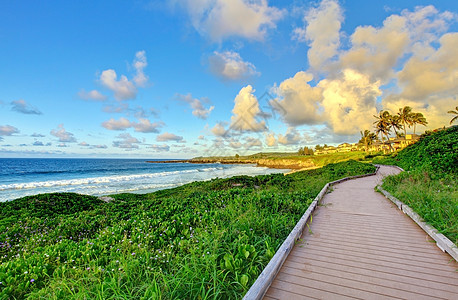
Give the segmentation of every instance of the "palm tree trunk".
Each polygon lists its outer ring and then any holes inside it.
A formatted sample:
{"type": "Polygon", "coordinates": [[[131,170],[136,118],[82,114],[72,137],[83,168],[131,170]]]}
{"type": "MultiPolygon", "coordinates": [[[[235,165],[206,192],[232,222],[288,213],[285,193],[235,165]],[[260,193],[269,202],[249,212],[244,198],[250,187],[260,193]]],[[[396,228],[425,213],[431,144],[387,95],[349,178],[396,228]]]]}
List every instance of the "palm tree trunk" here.
{"type": "Polygon", "coordinates": [[[403,121],[403,126],[405,135],[404,136],[405,141],[406,139],[406,125],[405,121],[403,121]]]}
{"type": "Polygon", "coordinates": [[[394,152],[394,148],[393,148],[389,139],[389,137],[387,133],[386,135],[389,146],[391,152],[394,152]]]}

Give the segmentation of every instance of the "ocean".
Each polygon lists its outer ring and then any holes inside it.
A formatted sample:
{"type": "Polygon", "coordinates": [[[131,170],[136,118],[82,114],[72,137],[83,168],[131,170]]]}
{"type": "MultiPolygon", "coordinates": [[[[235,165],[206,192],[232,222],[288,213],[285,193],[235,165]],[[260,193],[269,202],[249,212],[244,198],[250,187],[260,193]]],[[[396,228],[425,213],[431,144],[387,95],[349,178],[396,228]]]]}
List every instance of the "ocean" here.
{"type": "Polygon", "coordinates": [[[176,187],[190,182],[207,180],[218,177],[225,178],[237,175],[255,175],[285,172],[287,170],[265,168],[252,165],[200,164],[178,163],[148,163],[142,159],[66,159],[0,158],[0,202],[9,201],[21,197],[43,193],[62,192],[72,192],[97,196],[128,192],[129,193],[147,193],[162,189],[176,187]]]}

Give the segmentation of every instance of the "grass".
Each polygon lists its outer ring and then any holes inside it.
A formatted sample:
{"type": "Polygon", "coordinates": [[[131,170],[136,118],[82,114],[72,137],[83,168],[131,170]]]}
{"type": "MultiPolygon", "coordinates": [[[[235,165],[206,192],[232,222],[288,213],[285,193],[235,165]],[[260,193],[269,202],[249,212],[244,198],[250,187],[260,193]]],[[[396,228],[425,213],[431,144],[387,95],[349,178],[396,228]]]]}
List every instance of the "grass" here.
{"type": "Polygon", "coordinates": [[[424,135],[420,141],[396,154],[376,159],[374,163],[394,164],[404,168],[407,172],[385,178],[382,187],[408,205],[424,219],[453,242],[458,245],[458,193],[457,189],[458,183],[457,177],[458,169],[458,126],[454,126],[447,129],[424,135]]]}
{"type": "Polygon", "coordinates": [[[296,152],[292,153],[280,153],[282,152],[274,153],[276,152],[268,153],[257,153],[252,155],[244,156],[240,156],[238,159],[233,156],[219,157],[198,157],[192,160],[211,160],[213,159],[221,161],[228,160],[251,161],[255,160],[264,159],[275,161],[281,160],[304,161],[308,161],[313,162],[314,165],[321,167],[331,163],[336,163],[344,161],[353,160],[360,161],[365,159],[366,153],[363,151],[353,151],[349,152],[338,152],[325,154],[313,155],[298,155],[296,152]]]}
{"type": "Polygon", "coordinates": [[[449,238],[453,242],[458,245],[458,189],[457,191],[458,182],[457,177],[447,174],[438,176],[437,173],[424,170],[416,170],[409,172],[404,172],[396,176],[387,177],[384,181],[382,187],[409,206],[416,212],[427,222],[433,226],[440,232],[449,238]]]}
{"type": "Polygon", "coordinates": [[[295,173],[287,176],[280,174],[252,177],[244,176],[193,183],[176,188],[144,195],[128,194],[113,195],[114,201],[106,204],[95,197],[66,193],[31,196],[0,204],[0,298],[17,299],[178,299],[224,299],[241,298],[254,281],[326,182],[348,176],[373,172],[374,166],[352,161],[329,165],[321,169],[295,173]]]}

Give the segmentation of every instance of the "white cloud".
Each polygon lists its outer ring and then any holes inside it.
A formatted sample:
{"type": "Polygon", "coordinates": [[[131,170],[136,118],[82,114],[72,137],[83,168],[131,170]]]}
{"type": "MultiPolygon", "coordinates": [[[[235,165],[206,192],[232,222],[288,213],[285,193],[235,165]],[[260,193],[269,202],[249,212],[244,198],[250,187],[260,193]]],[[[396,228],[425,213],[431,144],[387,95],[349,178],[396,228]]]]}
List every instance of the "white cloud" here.
{"type": "Polygon", "coordinates": [[[41,115],[42,113],[41,111],[27,103],[25,100],[21,99],[20,100],[16,100],[11,102],[12,107],[11,110],[21,113],[26,114],[30,114],[41,115]]]}
{"type": "Polygon", "coordinates": [[[114,92],[114,95],[117,100],[125,100],[132,99],[136,98],[137,93],[137,89],[135,85],[130,81],[129,81],[125,75],[121,75],[120,79],[118,81],[116,72],[112,68],[107,70],[103,71],[100,77],[100,81],[102,85],[114,92]]]}
{"type": "Polygon", "coordinates": [[[458,46],[458,33],[449,33],[444,35],[439,39],[440,47],[425,58],[414,54],[405,64],[403,68],[396,74],[399,81],[399,86],[403,89],[398,93],[393,93],[384,98],[382,102],[383,107],[395,113],[398,108],[407,105],[412,107],[414,111],[423,113],[429,123],[428,128],[437,128],[448,124],[450,117],[446,112],[458,106],[458,87],[457,83],[458,56],[456,50],[458,46]]]}
{"type": "Polygon", "coordinates": [[[260,74],[252,63],[244,61],[241,57],[239,53],[230,51],[220,52],[215,51],[213,55],[209,57],[208,61],[210,70],[213,74],[224,80],[239,80],[248,78],[252,76],[259,76],[260,74]]]}
{"type": "Polygon", "coordinates": [[[376,106],[377,97],[381,95],[380,87],[380,82],[371,82],[369,76],[360,73],[350,69],[343,71],[341,78],[330,80],[326,79],[321,81],[319,85],[323,90],[323,100],[322,105],[324,108],[325,119],[327,123],[333,130],[336,134],[356,134],[362,130],[371,128],[374,121],[373,115],[377,115],[376,106]]]}
{"type": "Polygon", "coordinates": [[[393,14],[385,20],[382,27],[378,28],[371,26],[361,26],[357,27],[351,38],[352,47],[347,51],[342,53],[339,61],[337,65],[339,69],[351,68],[359,72],[370,76],[372,80],[381,80],[384,82],[388,81],[393,75],[393,69],[398,63],[408,48],[409,42],[409,34],[406,28],[406,22],[405,18],[393,14]]]}
{"type": "Polygon", "coordinates": [[[191,94],[184,95],[180,94],[176,95],[177,100],[182,101],[189,104],[193,110],[192,113],[195,116],[201,119],[207,119],[208,116],[214,108],[214,106],[211,106],[207,108],[202,104],[203,100],[198,100],[200,99],[193,98],[191,94]]]}
{"type": "Polygon", "coordinates": [[[78,145],[80,146],[87,147],[91,146],[86,142],[84,141],[82,143],[81,141],[78,145]]]}
{"type": "Polygon", "coordinates": [[[294,77],[284,80],[275,91],[280,98],[280,100],[276,102],[275,107],[279,110],[280,108],[283,118],[288,124],[293,125],[307,124],[310,125],[322,122],[322,114],[320,111],[320,103],[323,97],[321,87],[313,87],[309,84],[313,79],[313,75],[312,75],[303,71],[296,73],[294,77]]]}
{"type": "Polygon", "coordinates": [[[242,143],[238,141],[234,140],[233,140],[229,142],[229,145],[231,148],[238,149],[242,147],[242,143]]]}
{"type": "Polygon", "coordinates": [[[278,143],[282,144],[283,145],[296,145],[300,143],[303,140],[300,133],[294,128],[293,127],[289,127],[286,132],[285,135],[279,134],[278,137],[278,143]]]}
{"type": "Polygon", "coordinates": [[[151,123],[151,121],[145,118],[138,119],[139,122],[132,122],[122,116],[119,120],[111,119],[102,123],[103,127],[109,130],[117,130],[121,131],[130,128],[134,128],[136,132],[149,133],[157,133],[159,132],[158,128],[164,125],[162,122],[157,122],[151,123]]]}
{"type": "Polygon", "coordinates": [[[262,143],[260,139],[252,137],[246,137],[244,147],[247,149],[256,148],[260,148],[262,147],[262,143]]]}
{"type": "Polygon", "coordinates": [[[164,132],[166,133],[161,134],[156,137],[156,140],[160,142],[171,141],[181,142],[183,141],[183,137],[182,136],[178,136],[174,134],[168,132],[164,132]]]}
{"type": "Polygon", "coordinates": [[[138,138],[133,137],[128,133],[124,133],[117,136],[117,138],[121,140],[113,141],[113,147],[121,148],[126,149],[138,149],[139,147],[138,145],[142,143],[137,139],[138,138]]]}
{"type": "Polygon", "coordinates": [[[149,147],[150,148],[154,150],[152,151],[159,152],[168,152],[170,150],[170,146],[169,146],[165,144],[157,145],[159,144],[154,144],[149,147]]]}
{"type": "Polygon", "coordinates": [[[220,42],[224,39],[230,37],[241,37],[253,40],[263,40],[268,29],[272,28],[276,28],[276,22],[282,18],[285,12],[274,7],[270,7],[266,0],[186,0],[184,1],[176,1],[186,9],[191,19],[192,26],[202,35],[208,37],[215,42],[220,42]]]}
{"type": "Polygon", "coordinates": [[[107,96],[106,96],[102,94],[98,91],[96,90],[92,90],[88,92],[83,89],[82,90],[78,92],[78,96],[82,99],[84,100],[103,101],[107,100],[107,96]]]}
{"type": "Polygon", "coordinates": [[[143,69],[147,66],[147,62],[146,55],[145,51],[138,51],[134,60],[133,65],[137,72],[133,80],[138,87],[144,87],[148,81],[148,78],[144,73],[143,69]]]}
{"type": "Polygon", "coordinates": [[[229,132],[228,131],[224,126],[224,124],[220,122],[221,123],[217,123],[211,130],[212,133],[216,136],[222,137],[223,136],[229,136],[229,132]]]}
{"type": "Polygon", "coordinates": [[[1,125],[0,128],[0,136],[10,136],[16,133],[17,133],[21,132],[15,127],[10,125],[1,125]]]}
{"type": "Polygon", "coordinates": [[[36,133],[34,133],[30,136],[33,137],[45,137],[45,135],[40,134],[36,133]]]}
{"type": "MultiPolygon", "coordinates": [[[[399,14],[392,14],[386,18],[381,26],[358,26],[351,35],[348,49],[344,50],[340,44],[342,16],[342,10],[336,0],[323,0],[319,6],[308,11],[305,16],[306,28],[295,29],[295,38],[301,41],[309,42],[310,48],[308,54],[310,69],[306,72],[298,72],[295,76],[284,81],[274,90],[280,98],[274,103],[281,108],[283,120],[288,124],[294,126],[305,124],[310,125],[324,124],[340,137],[357,134],[361,129],[372,129],[377,108],[387,109],[394,113],[401,107],[409,105],[417,112],[422,112],[430,123],[430,129],[446,125],[448,117],[446,111],[457,105],[458,86],[456,84],[456,71],[458,67],[458,40],[456,32],[445,33],[453,22],[458,21],[458,14],[449,12],[440,12],[432,6],[417,7],[412,11],[404,10],[399,14]],[[327,79],[314,78],[308,73],[320,73],[327,79]],[[378,99],[383,96],[383,100],[378,99]]],[[[274,143],[273,135],[269,142],[274,143]]]]}
{"type": "Polygon", "coordinates": [[[132,127],[134,127],[136,132],[151,133],[157,133],[159,132],[158,128],[164,125],[163,124],[162,122],[157,122],[151,123],[150,120],[144,118],[140,118],[138,123],[134,122],[132,122],[132,127]]]}
{"type": "Polygon", "coordinates": [[[102,110],[107,113],[122,113],[128,111],[129,111],[129,105],[126,103],[119,103],[119,105],[105,105],[102,110]]]}
{"type": "Polygon", "coordinates": [[[116,120],[112,118],[109,120],[102,123],[102,126],[105,128],[109,130],[124,130],[131,127],[132,126],[130,121],[127,119],[123,117],[122,117],[118,120],[116,120]]]}
{"type": "Polygon", "coordinates": [[[257,118],[261,112],[258,101],[256,97],[253,93],[256,91],[249,85],[240,90],[238,94],[234,100],[235,105],[232,111],[233,115],[231,118],[231,123],[230,128],[234,130],[249,131],[257,132],[267,130],[266,126],[265,121],[261,121],[257,120],[257,118]]]}
{"type": "Polygon", "coordinates": [[[304,42],[308,42],[310,47],[308,51],[308,58],[310,67],[316,71],[322,71],[323,67],[325,67],[329,60],[338,54],[338,50],[340,43],[340,30],[343,19],[342,10],[336,0],[323,0],[317,8],[310,9],[304,16],[304,20],[307,24],[305,28],[295,28],[293,34],[293,38],[304,42]]]}
{"type": "Polygon", "coordinates": [[[109,148],[105,145],[101,144],[99,145],[95,145],[94,147],[98,149],[105,149],[109,148]]]}
{"type": "Polygon", "coordinates": [[[51,130],[50,134],[58,138],[58,141],[62,143],[68,143],[77,142],[76,138],[74,137],[73,133],[67,132],[65,129],[63,124],[59,124],[57,129],[55,129],[51,130]]]}
{"type": "Polygon", "coordinates": [[[277,140],[275,137],[275,133],[271,132],[266,135],[266,139],[265,141],[268,147],[276,147],[278,145],[277,140]]]}

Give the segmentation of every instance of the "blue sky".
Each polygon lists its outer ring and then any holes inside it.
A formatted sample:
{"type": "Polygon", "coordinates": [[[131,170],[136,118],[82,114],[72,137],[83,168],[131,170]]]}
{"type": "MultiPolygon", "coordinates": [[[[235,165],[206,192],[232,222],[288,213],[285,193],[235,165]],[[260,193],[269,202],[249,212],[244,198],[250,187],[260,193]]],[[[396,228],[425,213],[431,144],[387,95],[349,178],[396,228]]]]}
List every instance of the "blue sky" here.
{"type": "Polygon", "coordinates": [[[408,105],[426,116],[429,124],[416,130],[432,129],[446,125],[450,119],[446,112],[458,105],[457,94],[458,4],[454,1],[280,1],[252,0],[114,1],[16,1],[5,0],[0,3],[0,157],[97,157],[184,158],[202,155],[227,155],[252,153],[262,151],[296,151],[299,147],[358,141],[360,130],[372,129],[373,115],[383,108],[395,113],[401,106],[408,105]]]}

